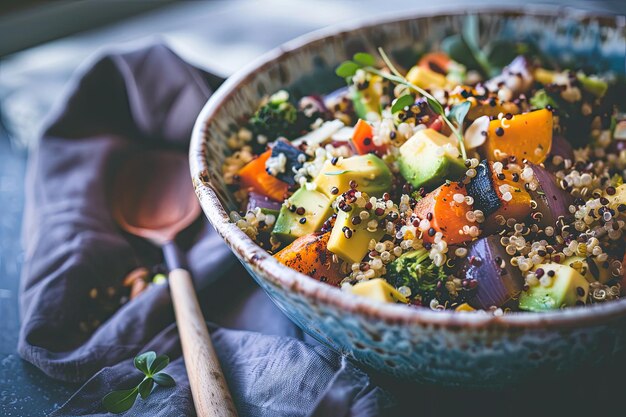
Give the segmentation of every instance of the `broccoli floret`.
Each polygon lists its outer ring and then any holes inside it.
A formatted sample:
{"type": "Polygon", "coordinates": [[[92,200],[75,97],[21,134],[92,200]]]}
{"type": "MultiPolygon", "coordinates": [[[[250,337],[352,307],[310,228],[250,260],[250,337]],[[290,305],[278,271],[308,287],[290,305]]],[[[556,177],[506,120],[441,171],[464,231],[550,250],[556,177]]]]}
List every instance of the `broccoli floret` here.
{"type": "Polygon", "coordinates": [[[387,268],[386,280],[397,288],[403,286],[410,287],[412,296],[420,295],[423,297],[430,297],[436,292],[439,282],[443,283],[446,279],[447,275],[443,269],[434,265],[429,257],[429,252],[424,248],[417,250],[408,252],[402,255],[388,265],[387,268]]]}
{"type": "Polygon", "coordinates": [[[249,121],[250,127],[254,134],[266,136],[268,139],[273,140],[280,136],[284,136],[288,137],[292,136],[298,117],[298,112],[295,106],[289,102],[289,95],[286,91],[281,90],[270,97],[268,101],[259,108],[249,121]]]}

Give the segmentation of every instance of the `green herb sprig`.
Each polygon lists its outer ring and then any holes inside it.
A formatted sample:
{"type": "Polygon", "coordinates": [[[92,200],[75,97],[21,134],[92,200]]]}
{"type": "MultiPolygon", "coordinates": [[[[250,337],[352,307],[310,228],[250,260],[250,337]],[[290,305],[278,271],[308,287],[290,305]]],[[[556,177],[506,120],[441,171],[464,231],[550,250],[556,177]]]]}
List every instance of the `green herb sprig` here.
{"type": "Polygon", "coordinates": [[[168,365],[170,361],[169,357],[165,355],[161,355],[157,356],[155,352],[149,351],[135,357],[134,362],[134,366],[145,375],[144,379],[135,387],[131,389],[112,391],[103,398],[102,403],[105,409],[112,413],[118,414],[129,410],[135,402],[138,395],[145,400],[151,393],[155,384],[166,387],[172,386],[176,384],[175,380],[168,374],[162,372],[168,365]]]}
{"type": "MultiPolygon", "coordinates": [[[[381,71],[374,67],[376,60],[372,55],[361,52],[354,55],[352,60],[346,61],[339,65],[336,71],[337,75],[344,78],[349,82],[355,74],[357,70],[361,69],[368,73],[377,75],[394,83],[403,85],[425,97],[428,105],[435,113],[441,116],[443,120],[450,128],[457,138],[459,143],[459,148],[463,159],[467,159],[467,155],[462,132],[462,127],[463,120],[468,111],[471,106],[471,102],[464,102],[452,107],[448,116],[439,101],[427,91],[411,83],[398,71],[382,48],[378,48],[379,54],[391,72],[391,74],[381,71]],[[456,125],[452,122],[451,118],[455,121],[456,125]]],[[[398,98],[392,106],[392,112],[396,112],[413,103],[413,97],[409,94],[398,98]]]]}

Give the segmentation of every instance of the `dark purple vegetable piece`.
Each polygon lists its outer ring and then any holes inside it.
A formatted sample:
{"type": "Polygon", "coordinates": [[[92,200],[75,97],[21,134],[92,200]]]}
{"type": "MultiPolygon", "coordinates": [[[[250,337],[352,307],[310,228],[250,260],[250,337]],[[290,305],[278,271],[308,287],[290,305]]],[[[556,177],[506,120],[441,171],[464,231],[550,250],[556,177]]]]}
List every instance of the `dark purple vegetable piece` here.
{"type": "Polygon", "coordinates": [[[281,202],[277,202],[261,194],[254,192],[250,192],[249,195],[247,207],[247,210],[252,210],[256,208],[260,208],[264,211],[271,213],[275,213],[277,215],[279,211],[282,204],[281,202]]]}
{"type": "Polygon", "coordinates": [[[488,161],[484,160],[476,167],[477,174],[466,186],[467,194],[474,199],[474,210],[481,209],[485,216],[489,216],[501,207],[502,204],[494,187],[492,178],[490,165],[488,161]]]}
{"type": "Polygon", "coordinates": [[[493,235],[473,241],[468,248],[468,255],[462,268],[462,276],[469,280],[475,279],[478,283],[475,295],[469,300],[469,304],[476,308],[486,309],[492,306],[516,308],[516,300],[524,285],[524,279],[520,270],[510,264],[511,257],[506,253],[505,248],[500,242],[500,235],[493,235]]]}
{"type": "Polygon", "coordinates": [[[552,164],[552,158],[555,156],[559,156],[564,159],[574,160],[574,156],[573,149],[569,141],[564,137],[560,135],[553,135],[552,141],[552,145],[551,150],[546,161],[546,166],[550,169],[554,169],[559,168],[552,164]]]}
{"type": "Polygon", "coordinates": [[[301,168],[304,162],[300,162],[300,155],[307,156],[297,148],[293,146],[286,140],[278,140],[273,144],[271,156],[272,158],[276,157],[281,153],[285,155],[286,159],[285,168],[284,172],[276,174],[276,178],[290,185],[294,185],[295,181],[294,177],[295,171],[301,168]]]}
{"type": "Polygon", "coordinates": [[[539,187],[535,191],[529,190],[530,197],[537,202],[537,208],[534,212],[540,212],[542,216],[540,223],[543,226],[554,226],[561,215],[566,218],[570,217],[569,207],[573,202],[573,198],[571,194],[562,189],[557,182],[557,178],[551,173],[541,166],[532,164],[532,168],[539,187]]]}

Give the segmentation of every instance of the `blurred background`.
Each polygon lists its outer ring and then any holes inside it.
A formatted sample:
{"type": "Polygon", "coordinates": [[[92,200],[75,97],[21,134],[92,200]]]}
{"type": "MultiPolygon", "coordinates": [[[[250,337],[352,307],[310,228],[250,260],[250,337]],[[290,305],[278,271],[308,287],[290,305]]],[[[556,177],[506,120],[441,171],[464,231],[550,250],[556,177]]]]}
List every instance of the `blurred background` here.
{"type": "MultiPolygon", "coordinates": [[[[84,0],[80,1],[0,0],[0,415],[15,416],[45,415],[60,405],[77,387],[52,381],[16,356],[16,348],[19,320],[17,299],[22,253],[19,242],[23,203],[23,180],[28,150],[36,145],[38,136],[46,117],[62,94],[72,74],[104,49],[131,48],[145,43],[164,42],[189,62],[225,77],[266,51],[297,36],[332,24],[390,14],[425,12],[446,8],[471,11],[477,5],[502,5],[502,0],[462,1],[439,0],[435,2],[404,0],[325,0],[321,1],[301,0],[213,0],[199,1],[147,0],[84,0]]],[[[531,8],[550,6],[568,7],[614,14],[626,14],[626,0],[554,0],[538,2],[519,2],[521,7],[531,8]]],[[[505,6],[513,6],[515,2],[507,2],[505,6]]]]}

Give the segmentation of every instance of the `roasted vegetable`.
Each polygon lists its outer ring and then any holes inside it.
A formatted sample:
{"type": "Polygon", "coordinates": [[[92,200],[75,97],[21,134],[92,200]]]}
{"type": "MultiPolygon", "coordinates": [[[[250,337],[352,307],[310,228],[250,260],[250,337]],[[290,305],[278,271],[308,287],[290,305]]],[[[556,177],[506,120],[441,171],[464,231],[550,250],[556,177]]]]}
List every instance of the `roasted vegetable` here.
{"type": "Polygon", "coordinates": [[[486,217],[492,215],[503,205],[495,189],[493,181],[493,176],[491,170],[491,166],[488,161],[484,160],[476,167],[476,174],[466,186],[467,194],[474,199],[474,210],[481,210],[486,217]]]}
{"type": "Polygon", "coordinates": [[[249,188],[258,193],[277,201],[283,201],[288,190],[288,184],[270,175],[266,171],[266,161],[271,157],[271,151],[266,151],[258,157],[247,164],[238,172],[241,188],[249,188]]]}
{"type": "Polygon", "coordinates": [[[419,295],[423,298],[432,297],[439,284],[444,282],[447,277],[447,275],[443,269],[434,265],[429,257],[429,251],[422,249],[406,252],[390,263],[387,267],[387,281],[397,288],[405,286],[411,289],[411,296],[419,295]]]}
{"type": "Polygon", "coordinates": [[[493,235],[473,241],[468,248],[468,254],[461,268],[461,274],[465,280],[477,282],[476,293],[468,302],[474,307],[484,309],[494,306],[501,307],[515,307],[517,298],[522,290],[524,283],[524,279],[519,268],[512,266],[510,262],[511,257],[506,252],[505,248],[500,244],[500,235],[493,235]]]}
{"type": "Polygon", "coordinates": [[[509,120],[505,117],[491,121],[489,127],[488,136],[484,146],[487,159],[495,161],[499,161],[509,156],[516,156],[520,161],[524,159],[534,163],[542,163],[550,152],[552,144],[553,124],[552,113],[548,110],[542,109],[531,112],[512,116],[509,120]]]}
{"type": "Polygon", "coordinates": [[[433,191],[417,202],[414,211],[421,221],[425,219],[431,224],[428,229],[423,232],[422,239],[426,242],[432,243],[437,232],[443,233],[443,238],[449,245],[458,244],[472,239],[473,237],[463,229],[466,225],[469,229],[473,225],[466,217],[469,207],[463,199],[463,202],[456,201],[455,196],[458,195],[465,198],[466,194],[465,188],[461,187],[458,183],[452,182],[453,183],[443,185],[433,191]]]}
{"type": "Polygon", "coordinates": [[[247,207],[246,211],[254,210],[256,208],[260,208],[263,213],[278,216],[282,204],[277,201],[273,200],[266,196],[255,192],[251,191],[248,196],[248,200],[247,207]]]}
{"type": "Polygon", "coordinates": [[[545,169],[538,165],[532,165],[532,169],[534,173],[534,177],[537,183],[537,189],[528,191],[532,198],[537,204],[535,212],[541,213],[537,215],[540,219],[539,223],[544,226],[552,226],[554,227],[559,217],[570,217],[569,207],[573,202],[573,196],[559,187],[556,177],[545,169]]]}
{"type": "Polygon", "coordinates": [[[306,155],[298,149],[285,140],[277,140],[272,147],[270,161],[275,161],[275,166],[269,167],[269,162],[266,162],[266,171],[271,175],[291,185],[295,185],[294,173],[302,167],[303,163],[306,159],[306,155]]]}
{"type": "Polygon", "coordinates": [[[345,275],[341,273],[339,264],[332,261],[333,254],[327,248],[328,240],[331,233],[314,233],[298,238],[289,245],[274,255],[279,262],[293,269],[320,281],[328,283],[332,285],[338,285],[345,275]]]}

